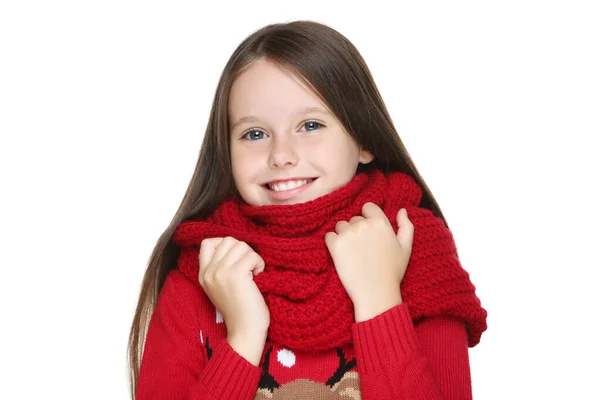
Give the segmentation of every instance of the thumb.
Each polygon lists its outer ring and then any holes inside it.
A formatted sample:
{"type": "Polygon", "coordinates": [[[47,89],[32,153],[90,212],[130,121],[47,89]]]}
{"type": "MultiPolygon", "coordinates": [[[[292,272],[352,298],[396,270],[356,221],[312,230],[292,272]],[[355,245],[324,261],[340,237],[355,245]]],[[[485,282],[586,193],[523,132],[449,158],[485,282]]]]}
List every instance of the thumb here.
{"type": "Polygon", "coordinates": [[[201,244],[198,257],[199,261],[199,267],[200,271],[206,268],[211,261],[216,251],[216,247],[223,241],[223,238],[211,238],[209,239],[204,239],[201,244]]]}
{"type": "Polygon", "coordinates": [[[397,238],[400,245],[404,248],[412,249],[412,245],[414,236],[414,227],[412,223],[409,219],[405,208],[401,208],[398,213],[396,219],[398,227],[397,238]]]}
{"type": "Polygon", "coordinates": [[[261,256],[257,254],[257,260],[255,265],[252,271],[253,275],[255,276],[263,272],[264,272],[265,267],[266,265],[264,260],[261,256]]]}

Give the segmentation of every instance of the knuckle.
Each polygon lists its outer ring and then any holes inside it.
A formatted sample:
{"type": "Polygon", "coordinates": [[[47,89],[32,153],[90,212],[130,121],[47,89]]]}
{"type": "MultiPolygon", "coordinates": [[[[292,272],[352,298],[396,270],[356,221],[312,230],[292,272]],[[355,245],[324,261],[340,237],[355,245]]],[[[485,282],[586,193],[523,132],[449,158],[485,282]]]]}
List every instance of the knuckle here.
{"type": "Polygon", "coordinates": [[[374,210],[378,208],[378,206],[372,202],[367,202],[364,207],[368,209],[374,210]]]}
{"type": "Polygon", "coordinates": [[[207,238],[203,239],[200,243],[200,248],[206,247],[215,248],[217,247],[220,242],[221,244],[222,238],[214,237],[211,238],[207,238]]]}
{"type": "Polygon", "coordinates": [[[373,223],[374,223],[380,226],[385,225],[390,222],[386,215],[381,215],[374,218],[373,219],[373,223]]]}
{"type": "Polygon", "coordinates": [[[228,276],[226,269],[222,268],[218,268],[214,273],[214,275],[212,279],[212,283],[219,282],[224,282],[227,278],[227,274],[228,276]]]}
{"type": "Polygon", "coordinates": [[[209,287],[211,286],[213,282],[212,280],[212,276],[208,274],[205,274],[199,279],[201,284],[204,288],[209,287]]]}
{"type": "Polygon", "coordinates": [[[238,242],[238,246],[239,246],[246,250],[252,250],[251,246],[247,243],[242,241],[240,241],[238,242]]]}
{"type": "Polygon", "coordinates": [[[363,221],[360,221],[356,223],[352,225],[351,225],[349,230],[352,232],[357,233],[363,232],[366,228],[367,230],[369,225],[367,222],[363,221]]]}

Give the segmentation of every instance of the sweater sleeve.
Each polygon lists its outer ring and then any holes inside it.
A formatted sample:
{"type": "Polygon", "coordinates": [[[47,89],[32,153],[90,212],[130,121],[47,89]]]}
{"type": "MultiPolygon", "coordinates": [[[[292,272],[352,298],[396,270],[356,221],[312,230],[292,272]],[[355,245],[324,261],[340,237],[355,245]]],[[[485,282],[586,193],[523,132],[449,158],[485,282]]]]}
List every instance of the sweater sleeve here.
{"type": "Polygon", "coordinates": [[[427,400],[450,399],[455,400],[472,399],[471,382],[466,329],[464,323],[455,318],[447,317],[426,318],[414,327],[407,304],[403,303],[369,320],[353,324],[352,331],[363,400],[380,399],[414,399],[427,400]]]}
{"type": "Polygon", "coordinates": [[[136,392],[136,400],[149,400],[153,399],[168,400],[239,399],[252,399],[255,395],[260,377],[261,369],[253,365],[234,351],[224,338],[214,344],[212,357],[208,360],[202,349],[200,338],[199,316],[194,314],[198,309],[198,290],[177,268],[169,273],[162,288],[148,327],[136,392]]]}

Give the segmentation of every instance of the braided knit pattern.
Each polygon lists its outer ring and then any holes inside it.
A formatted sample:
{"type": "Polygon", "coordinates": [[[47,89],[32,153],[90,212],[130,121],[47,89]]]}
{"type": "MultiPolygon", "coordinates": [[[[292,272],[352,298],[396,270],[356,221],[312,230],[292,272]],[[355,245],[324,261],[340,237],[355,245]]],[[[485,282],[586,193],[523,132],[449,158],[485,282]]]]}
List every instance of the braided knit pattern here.
{"type": "Polygon", "coordinates": [[[396,215],[400,208],[405,208],[414,227],[413,246],[408,266],[400,287],[403,300],[408,306],[414,322],[423,317],[452,316],[465,320],[470,347],[475,346],[486,327],[487,312],[482,308],[468,274],[461,266],[452,234],[430,210],[418,207],[422,196],[422,190],[411,177],[401,172],[394,172],[387,176],[376,169],[357,174],[350,183],[330,193],[308,202],[289,205],[250,206],[236,198],[229,198],[205,219],[182,222],[175,230],[172,241],[182,249],[178,258],[178,268],[202,290],[198,281],[199,267],[198,255],[201,241],[206,238],[230,236],[245,242],[265,260],[265,271],[253,278],[263,296],[270,312],[269,340],[291,349],[303,351],[321,351],[352,343],[351,327],[354,322],[353,305],[338,276],[324,239],[326,232],[335,231],[336,222],[360,215],[363,205],[368,202],[376,203],[384,212],[397,233],[396,215]]]}

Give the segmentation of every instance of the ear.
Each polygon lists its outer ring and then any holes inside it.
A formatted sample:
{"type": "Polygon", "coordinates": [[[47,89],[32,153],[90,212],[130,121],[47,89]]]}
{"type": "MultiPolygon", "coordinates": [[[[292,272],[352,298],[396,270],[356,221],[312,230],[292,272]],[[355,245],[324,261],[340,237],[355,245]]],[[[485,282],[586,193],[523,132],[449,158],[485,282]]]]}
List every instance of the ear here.
{"type": "Polygon", "coordinates": [[[373,161],[374,157],[369,151],[363,148],[360,149],[359,158],[359,162],[363,164],[367,164],[373,161]]]}

